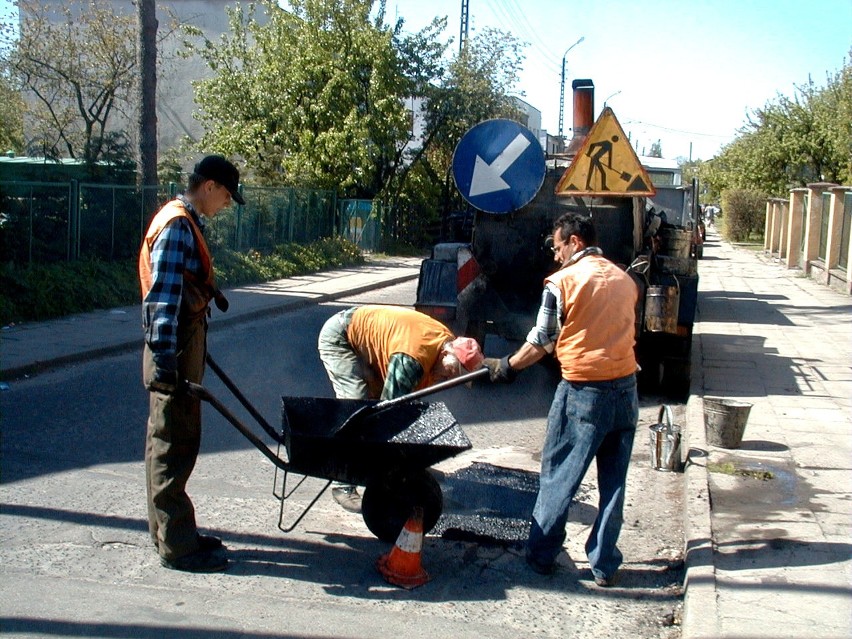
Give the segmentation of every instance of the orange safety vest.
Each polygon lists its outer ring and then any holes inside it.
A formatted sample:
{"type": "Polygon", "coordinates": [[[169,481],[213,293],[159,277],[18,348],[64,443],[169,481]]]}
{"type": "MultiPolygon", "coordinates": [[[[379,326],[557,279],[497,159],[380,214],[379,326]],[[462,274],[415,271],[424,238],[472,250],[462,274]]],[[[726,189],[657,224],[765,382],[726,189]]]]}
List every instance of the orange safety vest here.
{"type": "Polygon", "coordinates": [[[152,272],[151,251],[158,236],[171,221],[178,217],[183,217],[188,221],[200,255],[201,273],[184,272],[184,288],[182,298],[182,306],[191,316],[205,312],[208,304],[213,296],[215,285],[211,254],[201,231],[190,213],[179,200],[172,200],[160,209],[153,219],[146,233],[140,252],[138,267],[143,302],[150,291],[152,284],[152,272]]]}
{"type": "Polygon", "coordinates": [[[387,378],[389,360],[395,353],[404,353],[419,362],[423,369],[424,375],[417,389],[428,387],[432,384],[431,372],[444,344],[453,339],[453,335],[447,327],[438,321],[422,313],[407,308],[375,306],[367,305],[354,310],[347,332],[347,340],[366,364],[373,370],[378,372],[383,380],[387,378]]]}
{"type": "Polygon", "coordinates": [[[563,378],[569,381],[603,381],[621,378],[635,373],[637,369],[634,351],[635,339],[635,308],[638,298],[638,288],[630,276],[609,260],[599,255],[588,255],[544,279],[560,289],[563,302],[563,322],[555,347],[563,378]]]}

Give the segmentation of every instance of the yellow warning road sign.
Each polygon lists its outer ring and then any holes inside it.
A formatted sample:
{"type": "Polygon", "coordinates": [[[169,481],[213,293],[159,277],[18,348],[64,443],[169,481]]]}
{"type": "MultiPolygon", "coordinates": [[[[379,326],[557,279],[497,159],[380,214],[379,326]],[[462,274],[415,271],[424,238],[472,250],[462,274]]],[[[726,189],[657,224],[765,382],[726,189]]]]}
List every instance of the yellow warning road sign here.
{"type": "Polygon", "coordinates": [[[592,127],[581,148],[557,184],[555,191],[556,195],[633,196],[651,196],[657,193],[647,172],[640,162],[611,108],[605,107],[601,115],[592,127]]]}

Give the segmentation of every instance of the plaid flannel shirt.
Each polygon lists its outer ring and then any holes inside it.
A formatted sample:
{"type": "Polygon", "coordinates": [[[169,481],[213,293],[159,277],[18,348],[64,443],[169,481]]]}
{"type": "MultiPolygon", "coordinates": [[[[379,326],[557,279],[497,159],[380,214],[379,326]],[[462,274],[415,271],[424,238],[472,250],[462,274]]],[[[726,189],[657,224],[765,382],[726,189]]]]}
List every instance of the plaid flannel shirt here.
{"type": "MultiPolygon", "coordinates": [[[[156,238],[151,251],[152,273],[152,287],[143,302],[143,323],[147,343],[151,349],[157,366],[167,370],[175,370],[177,365],[177,325],[183,287],[183,276],[186,271],[199,273],[201,269],[201,260],[191,228],[185,219],[177,218],[169,223],[156,238]]],[[[179,198],[200,228],[204,232],[204,221],[185,198],[179,198]]]]}

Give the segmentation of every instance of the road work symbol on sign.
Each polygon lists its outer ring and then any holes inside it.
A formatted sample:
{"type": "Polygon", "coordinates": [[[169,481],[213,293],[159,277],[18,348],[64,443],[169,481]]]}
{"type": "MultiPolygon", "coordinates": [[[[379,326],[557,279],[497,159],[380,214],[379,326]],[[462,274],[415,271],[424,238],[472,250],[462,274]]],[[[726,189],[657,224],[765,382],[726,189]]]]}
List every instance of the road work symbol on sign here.
{"type": "Polygon", "coordinates": [[[587,135],[586,139],[570,165],[557,184],[555,191],[557,195],[633,196],[654,195],[656,190],[611,109],[606,107],[587,135]]]}
{"type": "Polygon", "coordinates": [[[536,194],[544,180],[545,166],[543,150],[539,142],[530,130],[516,122],[503,119],[495,119],[482,122],[471,128],[462,138],[455,149],[452,164],[453,175],[461,196],[475,208],[490,213],[503,214],[519,209],[528,203],[536,194]]]}

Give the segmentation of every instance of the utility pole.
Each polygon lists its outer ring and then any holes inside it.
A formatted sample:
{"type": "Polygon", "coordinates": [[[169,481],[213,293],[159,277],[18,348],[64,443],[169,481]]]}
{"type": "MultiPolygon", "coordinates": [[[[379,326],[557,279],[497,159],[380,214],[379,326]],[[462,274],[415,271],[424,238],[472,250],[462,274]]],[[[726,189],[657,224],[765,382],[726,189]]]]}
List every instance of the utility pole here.
{"type": "Polygon", "coordinates": [[[566,57],[570,50],[579,44],[584,41],[584,36],[581,37],[565,51],[562,57],[561,80],[559,111],[558,132],[558,136],[560,139],[560,145],[562,142],[563,132],[564,110],[565,75],[565,69],[566,57]]]}
{"type": "Polygon", "coordinates": [[[460,27],[459,48],[459,52],[461,52],[466,42],[468,34],[469,18],[469,0],[461,0],[461,14],[460,27]]]}
{"type": "Polygon", "coordinates": [[[138,91],[140,107],[137,124],[139,156],[139,167],[137,177],[137,182],[142,194],[145,205],[145,214],[149,215],[156,204],[156,194],[154,190],[143,188],[157,185],[157,156],[158,152],[157,139],[156,90],[157,76],[157,33],[158,25],[155,0],[139,0],[137,4],[138,37],[137,64],[139,75],[138,91]]]}

